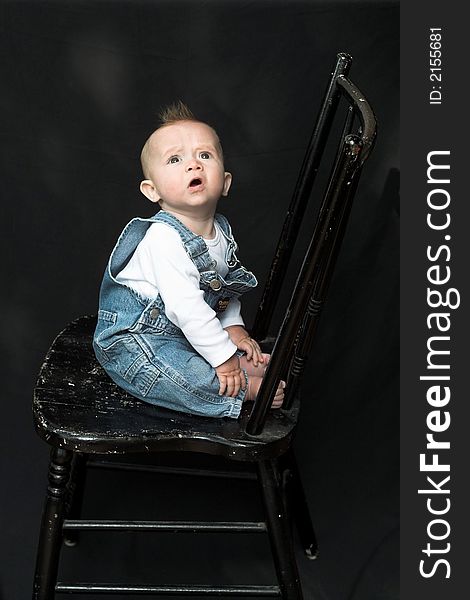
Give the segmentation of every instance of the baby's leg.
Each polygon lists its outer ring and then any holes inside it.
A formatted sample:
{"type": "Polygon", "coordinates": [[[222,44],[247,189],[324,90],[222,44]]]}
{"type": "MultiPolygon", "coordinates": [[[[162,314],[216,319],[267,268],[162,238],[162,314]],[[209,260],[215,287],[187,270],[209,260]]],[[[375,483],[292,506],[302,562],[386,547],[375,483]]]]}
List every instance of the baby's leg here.
{"type": "MultiPolygon", "coordinates": [[[[246,355],[240,356],[240,364],[241,368],[246,370],[248,377],[248,386],[247,393],[244,400],[250,401],[255,399],[259,390],[265,371],[270,359],[270,354],[263,353],[264,363],[259,363],[257,367],[254,366],[252,361],[247,360],[246,355]]],[[[284,398],[284,390],[286,386],[285,382],[281,380],[277,390],[272,404],[272,408],[278,408],[282,405],[284,398]]]]}
{"type": "MultiPolygon", "coordinates": [[[[262,381],[262,377],[256,376],[252,376],[248,375],[248,385],[247,392],[245,396],[245,401],[250,401],[255,400],[258,392],[260,388],[262,381]]],[[[284,381],[281,380],[272,403],[272,408],[280,408],[283,402],[284,398],[284,389],[286,385],[284,381]]]]}
{"type": "Polygon", "coordinates": [[[240,358],[240,364],[241,368],[246,370],[248,376],[252,376],[263,377],[265,371],[270,359],[270,354],[263,353],[262,355],[264,359],[264,363],[259,363],[257,367],[254,366],[252,361],[247,360],[246,355],[242,355],[240,358]]]}

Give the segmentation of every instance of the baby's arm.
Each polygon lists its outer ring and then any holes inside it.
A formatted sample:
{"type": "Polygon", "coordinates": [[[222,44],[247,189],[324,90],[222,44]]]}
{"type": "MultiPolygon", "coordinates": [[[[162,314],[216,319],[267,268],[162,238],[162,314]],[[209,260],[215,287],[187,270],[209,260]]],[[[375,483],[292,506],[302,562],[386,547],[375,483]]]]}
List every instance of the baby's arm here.
{"type": "Polygon", "coordinates": [[[218,314],[219,319],[223,327],[229,335],[232,342],[236,345],[238,349],[246,352],[246,357],[249,361],[253,360],[253,364],[256,368],[259,362],[264,362],[260,347],[255,340],[252,339],[244,327],[244,322],[241,316],[241,304],[239,299],[232,298],[229,303],[225,311],[218,314]]]}
{"type": "Polygon", "coordinates": [[[234,355],[237,349],[222,326],[215,312],[204,300],[204,293],[199,287],[199,272],[187,254],[176,231],[164,224],[156,223],[151,226],[132,259],[140,259],[140,271],[145,274],[146,281],[152,284],[155,290],[154,297],[159,293],[165,306],[165,313],[172,323],[180,328],[193,348],[214,367],[220,365],[234,355]]]}

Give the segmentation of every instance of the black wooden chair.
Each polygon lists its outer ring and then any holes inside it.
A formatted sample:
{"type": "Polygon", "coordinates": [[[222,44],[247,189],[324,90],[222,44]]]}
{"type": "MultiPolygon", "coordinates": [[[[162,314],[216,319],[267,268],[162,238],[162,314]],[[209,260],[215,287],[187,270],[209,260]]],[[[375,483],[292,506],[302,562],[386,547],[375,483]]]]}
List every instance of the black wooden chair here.
{"type": "Polygon", "coordinates": [[[372,148],[375,136],[375,119],[368,103],[356,87],[346,78],[351,62],[349,55],[339,53],[288,211],[252,333],[256,339],[269,341],[268,331],[275,304],[318,168],[341,97],[346,98],[347,116],[333,168],[307,252],[285,317],[275,340],[271,359],[256,402],[245,405],[239,420],[196,417],[150,406],[131,397],[115,385],[96,362],[91,344],[96,318],[82,317],[68,325],[53,342],[41,369],[34,393],[33,411],[36,431],[52,447],[47,492],[40,533],[33,596],[37,600],[51,600],[58,593],[135,593],[162,595],[258,596],[302,599],[289,520],[292,515],[297,523],[301,541],[308,556],[316,557],[316,542],[291,447],[300,407],[298,387],[343,234],[362,166],[372,148]],[[161,453],[171,451],[204,453],[223,456],[231,461],[254,464],[261,489],[266,522],[221,522],[80,520],[80,506],[86,467],[109,456],[161,453]],[[59,558],[63,542],[74,545],[77,529],[110,531],[265,532],[269,535],[278,581],[277,585],[206,586],[173,584],[135,585],[100,583],[66,583],[57,581],[59,558]],[[284,408],[269,410],[278,382],[286,376],[288,384],[284,408]]]}

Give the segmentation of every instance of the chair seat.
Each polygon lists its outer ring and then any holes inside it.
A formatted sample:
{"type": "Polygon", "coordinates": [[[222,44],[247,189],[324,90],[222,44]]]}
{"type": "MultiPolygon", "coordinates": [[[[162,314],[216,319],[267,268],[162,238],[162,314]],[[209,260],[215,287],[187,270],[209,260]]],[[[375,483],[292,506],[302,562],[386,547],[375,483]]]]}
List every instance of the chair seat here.
{"type": "Polygon", "coordinates": [[[129,395],[112,381],[96,360],[92,347],[92,337],[96,324],[96,317],[85,316],[73,321],[55,339],[46,357],[38,377],[33,403],[34,422],[38,434],[51,445],[75,451],[98,454],[164,451],[194,451],[220,455],[237,460],[263,460],[281,455],[288,449],[296,425],[299,407],[297,400],[289,411],[271,410],[262,434],[258,436],[251,436],[244,432],[252,404],[244,404],[240,419],[199,417],[165,409],[145,403],[129,395]]]}

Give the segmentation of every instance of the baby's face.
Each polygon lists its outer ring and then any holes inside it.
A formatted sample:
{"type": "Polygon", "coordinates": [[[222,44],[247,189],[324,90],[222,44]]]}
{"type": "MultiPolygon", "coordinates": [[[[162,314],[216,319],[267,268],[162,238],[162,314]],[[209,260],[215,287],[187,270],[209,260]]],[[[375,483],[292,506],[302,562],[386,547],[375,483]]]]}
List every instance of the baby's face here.
{"type": "Polygon", "coordinates": [[[147,162],[149,179],[141,183],[141,189],[147,197],[154,201],[159,201],[163,209],[176,212],[206,213],[208,209],[214,211],[221,195],[227,195],[231,180],[231,175],[225,172],[219,141],[213,129],[204,123],[188,121],[182,121],[158,129],[150,138],[147,157],[147,162]],[[147,182],[146,192],[143,190],[147,182]]]}

